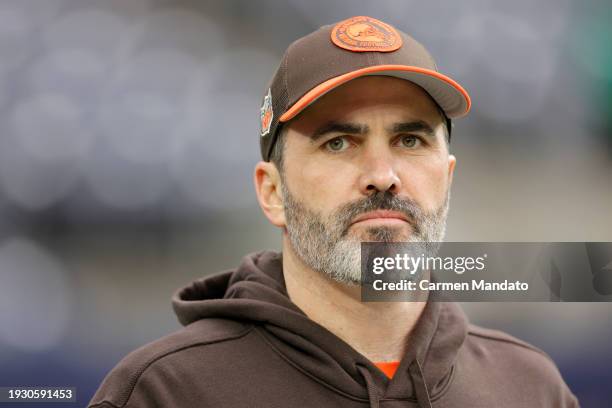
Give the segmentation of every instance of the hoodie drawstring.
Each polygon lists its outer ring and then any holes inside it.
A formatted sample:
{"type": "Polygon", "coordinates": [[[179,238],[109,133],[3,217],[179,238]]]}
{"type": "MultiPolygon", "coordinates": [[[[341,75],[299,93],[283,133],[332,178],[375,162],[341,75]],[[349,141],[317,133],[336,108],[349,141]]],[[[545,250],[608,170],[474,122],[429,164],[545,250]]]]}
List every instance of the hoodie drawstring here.
{"type": "Polygon", "coordinates": [[[370,407],[373,408],[379,408],[379,397],[372,378],[371,374],[367,368],[361,365],[357,365],[357,368],[363,377],[365,381],[369,399],[370,407]]]}
{"type": "Polygon", "coordinates": [[[432,408],[431,400],[424,377],[423,370],[419,362],[415,359],[409,366],[409,373],[411,378],[414,385],[417,402],[420,407],[425,408],[432,408]]]}

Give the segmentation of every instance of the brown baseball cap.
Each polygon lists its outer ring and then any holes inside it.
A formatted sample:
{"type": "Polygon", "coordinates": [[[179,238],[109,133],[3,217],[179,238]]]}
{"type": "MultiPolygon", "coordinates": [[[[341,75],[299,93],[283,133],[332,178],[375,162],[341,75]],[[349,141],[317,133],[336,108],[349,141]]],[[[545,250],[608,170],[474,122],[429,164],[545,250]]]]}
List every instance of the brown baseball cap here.
{"type": "Polygon", "coordinates": [[[264,97],[261,109],[260,147],[263,159],[268,161],[282,124],[289,121],[326,93],[353,79],[368,75],[392,76],[408,80],[422,87],[438,105],[450,123],[450,119],[466,115],[470,109],[471,101],[467,91],[453,79],[439,72],[434,60],[425,48],[410,36],[379,20],[365,16],[355,16],[333,25],[324,26],[292,43],[287,49],[264,97]]]}

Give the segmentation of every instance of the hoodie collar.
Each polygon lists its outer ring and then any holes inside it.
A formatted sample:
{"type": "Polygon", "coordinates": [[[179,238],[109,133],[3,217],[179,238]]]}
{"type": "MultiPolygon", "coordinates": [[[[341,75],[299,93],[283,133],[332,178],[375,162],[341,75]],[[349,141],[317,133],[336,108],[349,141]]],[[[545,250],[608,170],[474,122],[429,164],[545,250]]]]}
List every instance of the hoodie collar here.
{"type": "Polygon", "coordinates": [[[410,335],[408,347],[393,378],[389,380],[374,364],[324,327],[309,319],[303,311],[290,300],[286,290],[282,267],[282,255],[271,250],[246,255],[237,269],[223,272],[197,280],[173,295],[173,306],[179,320],[184,325],[206,318],[222,318],[241,321],[265,328],[261,332],[271,346],[304,370],[337,391],[372,401],[372,392],[376,392],[376,399],[400,399],[417,400],[421,406],[429,406],[425,400],[435,400],[444,393],[451,381],[456,355],[467,335],[467,319],[457,304],[429,301],[410,335]],[[363,367],[370,374],[370,378],[364,377],[363,367]]]}

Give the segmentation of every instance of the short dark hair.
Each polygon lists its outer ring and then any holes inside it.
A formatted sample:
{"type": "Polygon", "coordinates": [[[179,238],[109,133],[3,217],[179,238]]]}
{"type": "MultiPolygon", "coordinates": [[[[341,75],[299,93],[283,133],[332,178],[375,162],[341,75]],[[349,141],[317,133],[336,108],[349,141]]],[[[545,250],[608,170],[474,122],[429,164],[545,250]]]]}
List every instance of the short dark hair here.
{"type": "Polygon", "coordinates": [[[269,159],[277,168],[282,177],[283,174],[284,154],[285,143],[287,130],[287,127],[280,124],[278,129],[277,127],[277,135],[276,140],[274,144],[270,153],[269,159]]]}
{"type": "MultiPolygon", "coordinates": [[[[280,129],[277,129],[278,134],[275,142],[272,148],[269,159],[277,168],[282,177],[283,173],[284,157],[284,151],[286,139],[287,126],[283,126],[279,124],[280,129]]],[[[446,136],[447,145],[450,145],[451,127],[452,125],[451,121],[440,109],[440,112],[444,120],[444,125],[446,136]]]]}

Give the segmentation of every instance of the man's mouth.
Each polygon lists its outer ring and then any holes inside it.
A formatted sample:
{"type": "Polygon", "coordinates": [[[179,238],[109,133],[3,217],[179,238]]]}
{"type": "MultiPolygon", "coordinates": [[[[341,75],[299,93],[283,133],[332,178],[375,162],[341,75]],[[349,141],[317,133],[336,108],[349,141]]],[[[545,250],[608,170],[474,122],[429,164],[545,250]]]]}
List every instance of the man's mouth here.
{"type": "Polygon", "coordinates": [[[357,225],[386,225],[391,226],[396,225],[400,226],[409,223],[408,219],[403,213],[395,211],[385,210],[376,210],[378,211],[373,211],[362,214],[354,219],[350,226],[357,225]]]}

